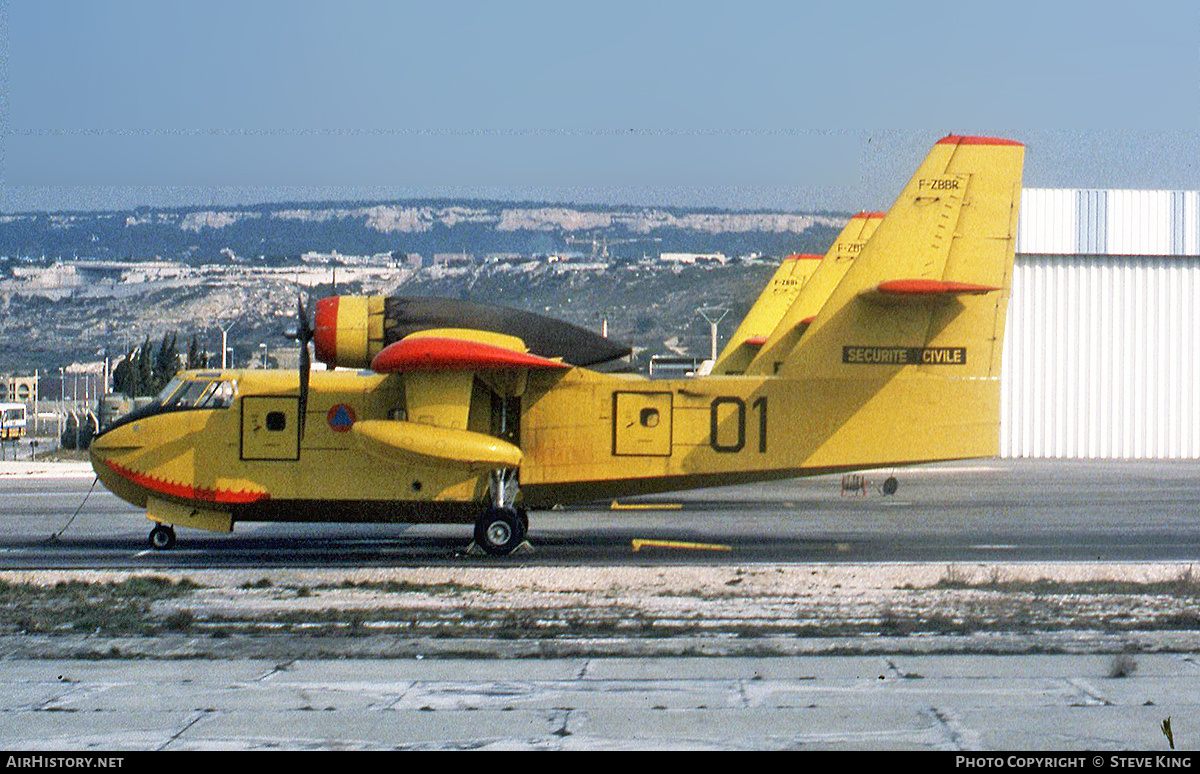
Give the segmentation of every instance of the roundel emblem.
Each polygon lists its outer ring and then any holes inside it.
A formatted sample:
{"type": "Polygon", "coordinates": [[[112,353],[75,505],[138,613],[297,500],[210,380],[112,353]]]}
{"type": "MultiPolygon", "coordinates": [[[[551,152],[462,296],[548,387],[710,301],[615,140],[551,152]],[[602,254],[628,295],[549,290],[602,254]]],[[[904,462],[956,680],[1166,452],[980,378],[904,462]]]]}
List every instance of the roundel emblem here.
{"type": "Polygon", "coordinates": [[[350,405],[342,403],[334,405],[329,411],[327,415],[327,422],[330,428],[335,432],[345,432],[349,430],[356,420],[356,416],[354,411],[350,405]]]}

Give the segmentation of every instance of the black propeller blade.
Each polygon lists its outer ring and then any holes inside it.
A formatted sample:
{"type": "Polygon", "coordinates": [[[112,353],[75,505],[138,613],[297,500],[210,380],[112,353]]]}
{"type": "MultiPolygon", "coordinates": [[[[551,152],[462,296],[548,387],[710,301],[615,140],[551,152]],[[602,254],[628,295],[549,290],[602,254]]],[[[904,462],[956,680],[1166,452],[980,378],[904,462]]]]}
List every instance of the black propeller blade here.
{"type": "Polygon", "coordinates": [[[298,323],[296,335],[300,345],[299,372],[299,419],[299,438],[303,441],[309,388],[309,378],[311,367],[311,361],[309,353],[309,343],[313,338],[313,332],[303,298],[298,296],[298,323]]]}

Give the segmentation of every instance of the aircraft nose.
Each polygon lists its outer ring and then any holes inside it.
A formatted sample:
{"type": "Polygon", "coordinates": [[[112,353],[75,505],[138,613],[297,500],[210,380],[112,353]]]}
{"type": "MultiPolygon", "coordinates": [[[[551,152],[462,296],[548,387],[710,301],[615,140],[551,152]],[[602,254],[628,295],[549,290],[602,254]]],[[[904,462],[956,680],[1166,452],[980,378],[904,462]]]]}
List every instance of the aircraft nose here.
{"type": "Polygon", "coordinates": [[[130,477],[129,466],[135,463],[143,446],[139,439],[140,433],[131,426],[118,426],[110,428],[93,438],[89,448],[90,461],[94,472],[101,483],[119,497],[139,507],[145,507],[147,497],[130,477]]]}
{"type": "Polygon", "coordinates": [[[89,446],[90,461],[97,474],[106,480],[112,473],[111,464],[119,462],[128,463],[130,455],[134,454],[143,448],[140,430],[136,424],[114,426],[93,438],[89,446]]]}
{"type": "Polygon", "coordinates": [[[140,428],[136,424],[132,425],[123,425],[109,428],[93,438],[89,447],[93,457],[99,454],[103,456],[119,452],[136,450],[142,448],[143,443],[140,437],[140,428]]]}

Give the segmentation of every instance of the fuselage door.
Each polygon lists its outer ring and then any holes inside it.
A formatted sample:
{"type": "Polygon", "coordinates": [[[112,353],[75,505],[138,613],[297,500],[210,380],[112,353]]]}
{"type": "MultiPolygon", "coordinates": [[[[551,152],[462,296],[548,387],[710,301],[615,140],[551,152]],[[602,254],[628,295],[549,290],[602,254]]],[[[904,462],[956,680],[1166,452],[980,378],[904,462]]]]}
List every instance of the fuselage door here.
{"type": "Polygon", "coordinates": [[[669,392],[614,392],[613,397],[613,454],[617,456],[670,456],[672,448],[672,409],[673,395],[669,392]]]}
{"type": "Polygon", "coordinates": [[[265,396],[246,396],[241,399],[241,460],[299,460],[299,399],[295,397],[265,396]]]}

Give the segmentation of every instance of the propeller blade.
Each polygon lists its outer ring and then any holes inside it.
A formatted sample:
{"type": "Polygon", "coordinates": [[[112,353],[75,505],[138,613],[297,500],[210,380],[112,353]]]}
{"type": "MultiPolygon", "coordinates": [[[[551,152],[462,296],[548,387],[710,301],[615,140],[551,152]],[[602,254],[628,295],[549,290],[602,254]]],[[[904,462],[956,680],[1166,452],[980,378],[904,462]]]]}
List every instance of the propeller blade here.
{"type": "Polygon", "coordinates": [[[309,343],[313,337],[313,332],[308,320],[308,316],[303,299],[298,297],[298,317],[297,336],[300,346],[299,371],[299,403],[298,408],[299,436],[302,442],[304,435],[309,388],[309,377],[311,369],[311,359],[309,353],[309,343]]]}

